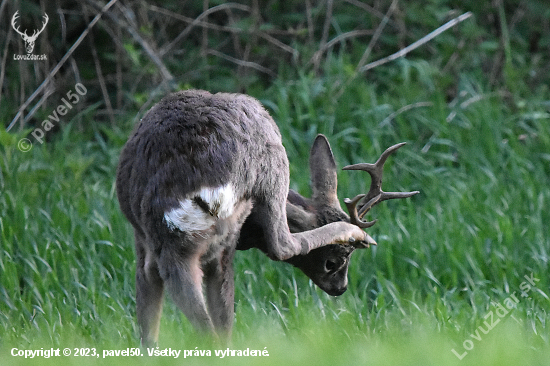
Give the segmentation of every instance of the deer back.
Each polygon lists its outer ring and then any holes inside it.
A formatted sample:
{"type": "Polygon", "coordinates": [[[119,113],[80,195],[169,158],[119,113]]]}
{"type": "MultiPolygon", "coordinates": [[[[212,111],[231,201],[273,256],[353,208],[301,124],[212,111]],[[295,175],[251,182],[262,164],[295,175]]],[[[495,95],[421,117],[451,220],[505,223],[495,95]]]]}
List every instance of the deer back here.
{"type": "Polygon", "coordinates": [[[122,211],[137,230],[164,235],[167,230],[182,226],[183,231],[193,231],[209,225],[209,217],[229,217],[235,203],[239,199],[265,194],[269,192],[253,192],[262,185],[257,183],[267,165],[274,169],[288,169],[288,161],[272,161],[270,149],[278,149],[282,146],[279,132],[271,117],[256,100],[242,95],[218,94],[213,98],[211,94],[203,91],[192,90],[171,94],[153,107],[134,130],[121,155],[117,179],[117,191],[122,211]],[[165,217],[166,225],[159,227],[155,217],[165,217]],[[173,211],[182,208],[182,202],[189,212],[173,211]],[[188,220],[177,220],[178,215],[185,216],[188,220]]]}

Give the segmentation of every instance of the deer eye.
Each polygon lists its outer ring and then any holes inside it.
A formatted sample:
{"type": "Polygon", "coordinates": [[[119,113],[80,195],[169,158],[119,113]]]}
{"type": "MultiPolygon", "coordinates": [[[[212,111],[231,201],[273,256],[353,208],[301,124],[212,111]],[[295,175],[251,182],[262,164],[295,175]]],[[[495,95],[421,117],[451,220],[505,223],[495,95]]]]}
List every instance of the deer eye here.
{"type": "Polygon", "coordinates": [[[337,269],[337,265],[334,261],[330,260],[327,259],[325,262],[325,269],[327,272],[331,272],[337,269]]]}

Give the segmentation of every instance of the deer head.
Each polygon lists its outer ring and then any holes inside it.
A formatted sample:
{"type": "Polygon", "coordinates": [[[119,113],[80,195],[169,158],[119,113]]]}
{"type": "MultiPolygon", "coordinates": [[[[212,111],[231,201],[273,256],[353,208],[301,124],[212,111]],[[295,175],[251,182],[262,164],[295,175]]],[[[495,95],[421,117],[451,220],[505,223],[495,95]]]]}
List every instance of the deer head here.
{"type": "Polygon", "coordinates": [[[16,27],[16,21],[19,16],[17,10],[12,19],[11,24],[14,30],[22,37],[25,43],[26,53],[32,53],[35,45],[35,42],[38,36],[45,28],[48,22],[49,18],[47,14],[44,14],[43,18],[44,18],[43,24],[41,30],[34,30],[32,35],[30,36],[27,35],[27,30],[24,32],[19,31],[19,26],[16,27]]]}
{"type": "MultiPolygon", "coordinates": [[[[418,193],[418,191],[400,193],[388,193],[381,190],[383,167],[388,156],[405,144],[403,143],[392,146],[385,151],[375,164],[358,164],[344,167],[343,170],[365,170],[371,175],[371,186],[368,194],[361,194],[350,200],[344,199],[350,216],[341,209],[337,195],[337,169],[334,157],[328,141],[324,135],[318,135],[313,145],[310,156],[310,172],[313,195],[311,199],[304,198],[296,192],[290,191],[287,200],[287,218],[290,230],[294,232],[301,232],[325,225],[332,222],[341,221],[349,222],[363,228],[371,227],[377,221],[366,222],[362,220],[368,211],[375,205],[387,199],[406,198],[418,193]]],[[[347,275],[350,258],[356,248],[368,248],[370,244],[377,244],[369,235],[366,241],[353,246],[337,244],[328,245],[314,250],[307,254],[293,257],[286,261],[301,270],[318,286],[330,295],[339,296],[346,291],[348,282],[347,275]]]]}

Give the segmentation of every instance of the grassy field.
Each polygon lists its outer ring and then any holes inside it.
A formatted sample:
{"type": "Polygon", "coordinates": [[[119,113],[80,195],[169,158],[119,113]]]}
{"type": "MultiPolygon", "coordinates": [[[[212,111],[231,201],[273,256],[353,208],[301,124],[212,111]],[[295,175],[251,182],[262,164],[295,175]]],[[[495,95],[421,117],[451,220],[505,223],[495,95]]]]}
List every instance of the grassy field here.
{"type": "MultiPolygon", "coordinates": [[[[134,313],[135,304],[133,239],[131,229],[117,206],[114,178],[118,155],[133,124],[130,116],[116,126],[70,123],[41,145],[35,141],[31,152],[18,150],[19,135],[0,133],[0,365],[116,364],[288,364],[443,365],[545,365],[550,357],[550,287],[549,270],[550,128],[546,90],[529,99],[487,91],[472,79],[461,79],[454,100],[446,101],[436,78],[423,78],[418,65],[404,60],[393,67],[402,78],[399,87],[383,89],[358,78],[335,100],[337,86],[330,74],[323,78],[306,75],[275,82],[270,89],[255,94],[268,108],[280,126],[291,164],[292,187],[308,195],[307,156],[315,134],[324,132],[331,142],[339,166],[359,162],[372,162],[388,145],[406,140],[408,144],[389,160],[385,173],[386,190],[421,190],[421,194],[406,200],[381,204],[372,215],[380,220],[369,232],[380,245],[353,254],[348,292],[338,298],[329,297],[309,282],[306,277],[286,264],[273,262],[257,251],[239,252],[236,261],[236,316],[231,349],[268,351],[269,357],[236,356],[220,358],[214,351],[222,347],[197,338],[187,321],[167,299],[161,327],[160,349],[189,350],[188,358],[152,357],[114,357],[102,360],[104,350],[122,350],[139,346],[134,313]],[[54,349],[94,348],[100,358],[75,356],[29,359],[11,356],[13,350],[54,349]]],[[[340,199],[368,190],[369,181],[363,172],[339,172],[340,199]]]]}

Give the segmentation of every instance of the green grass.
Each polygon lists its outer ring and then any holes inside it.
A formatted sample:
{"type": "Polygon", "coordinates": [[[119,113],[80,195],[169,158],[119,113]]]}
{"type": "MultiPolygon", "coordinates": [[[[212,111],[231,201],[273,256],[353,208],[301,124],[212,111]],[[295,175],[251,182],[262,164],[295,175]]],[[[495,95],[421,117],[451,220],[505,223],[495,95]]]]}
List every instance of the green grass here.
{"type": "MultiPolygon", "coordinates": [[[[403,141],[409,142],[387,164],[384,183],[387,190],[421,190],[421,194],[410,199],[380,204],[371,215],[380,221],[369,231],[380,245],[354,253],[350,267],[348,292],[338,298],[331,298],[310,283],[305,276],[284,263],[275,263],[256,251],[240,252],[236,260],[236,313],[232,349],[267,349],[270,357],[217,359],[213,357],[180,359],[154,358],[152,364],[243,364],[285,364],[454,365],[546,364],[550,353],[549,300],[550,290],[549,267],[550,131],[547,96],[544,92],[528,100],[506,98],[463,76],[456,99],[446,102],[436,80],[407,74],[415,65],[400,63],[394,72],[401,80],[399,87],[357,79],[335,100],[339,75],[328,73],[323,79],[304,74],[292,80],[279,80],[259,96],[279,124],[291,164],[292,187],[308,195],[307,156],[316,133],[325,133],[331,142],[339,167],[354,162],[372,162],[389,145],[403,141]],[[514,309],[500,319],[493,303],[502,304],[512,293],[520,300],[514,309]],[[525,277],[532,275],[540,281],[525,293],[525,277]],[[479,329],[487,329],[490,313],[498,323],[486,334],[479,329]],[[461,361],[451,350],[464,354],[464,345],[471,348],[461,361]]],[[[10,356],[12,347],[22,349],[94,347],[98,350],[136,347],[133,234],[118,207],[114,186],[114,176],[119,152],[131,129],[130,118],[118,127],[64,125],[54,138],[24,154],[16,148],[20,136],[0,132],[0,365],[52,364],[99,364],[96,359],[74,357],[27,360],[10,356]]],[[[161,327],[160,347],[180,350],[217,349],[217,345],[198,339],[186,320],[167,299],[161,327]]],[[[340,199],[368,190],[368,178],[360,172],[339,172],[340,199]]],[[[150,364],[150,358],[115,358],[106,361],[112,363],[150,364]]]]}

